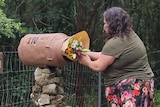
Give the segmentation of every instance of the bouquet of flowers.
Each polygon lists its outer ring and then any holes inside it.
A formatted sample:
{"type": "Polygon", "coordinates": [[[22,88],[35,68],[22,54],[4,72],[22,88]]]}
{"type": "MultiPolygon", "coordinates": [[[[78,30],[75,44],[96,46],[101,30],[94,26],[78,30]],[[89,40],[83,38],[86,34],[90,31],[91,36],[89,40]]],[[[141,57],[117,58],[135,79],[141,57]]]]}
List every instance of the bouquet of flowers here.
{"type": "Polygon", "coordinates": [[[90,51],[89,48],[90,40],[88,36],[88,33],[86,31],[82,31],[80,32],[79,32],[76,34],[70,37],[65,41],[64,42],[62,46],[62,54],[68,58],[69,59],[73,61],[79,60],[78,59],[82,52],[85,52],[90,51]]]}
{"type": "Polygon", "coordinates": [[[65,53],[69,59],[74,60],[78,60],[78,58],[81,54],[82,52],[86,52],[90,50],[88,49],[83,48],[82,38],[81,36],[78,40],[71,38],[70,38],[68,42],[68,46],[65,51],[65,53]]]}

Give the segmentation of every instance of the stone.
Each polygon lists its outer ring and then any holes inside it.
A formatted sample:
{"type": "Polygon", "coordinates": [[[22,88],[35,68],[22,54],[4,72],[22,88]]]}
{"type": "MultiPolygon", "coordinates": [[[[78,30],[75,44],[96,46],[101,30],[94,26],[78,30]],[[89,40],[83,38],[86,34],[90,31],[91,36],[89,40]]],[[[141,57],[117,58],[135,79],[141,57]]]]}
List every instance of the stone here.
{"type": "Polygon", "coordinates": [[[43,78],[39,78],[39,81],[37,81],[34,83],[40,86],[43,86],[48,84],[48,80],[42,77],[43,78]]]}
{"type": "Polygon", "coordinates": [[[62,75],[62,71],[58,68],[56,68],[56,76],[61,76],[62,75]]]}
{"type": "Polygon", "coordinates": [[[42,75],[42,78],[46,79],[51,75],[47,73],[42,73],[41,77],[42,75]]]}
{"type": "Polygon", "coordinates": [[[50,69],[46,68],[44,68],[43,70],[42,68],[42,73],[49,74],[51,73],[50,69]]]}
{"type": "Polygon", "coordinates": [[[49,95],[47,94],[41,94],[39,100],[38,98],[38,102],[40,106],[48,104],[50,104],[49,95]]]}
{"type": "Polygon", "coordinates": [[[54,83],[58,85],[62,85],[63,84],[63,80],[62,77],[53,77],[55,78],[48,79],[48,83],[50,84],[54,83]]]}
{"type": "Polygon", "coordinates": [[[42,68],[38,67],[36,69],[34,73],[35,84],[32,88],[32,92],[30,96],[34,103],[37,107],[65,107],[64,99],[65,99],[63,95],[64,94],[63,83],[64,83],[63,79],[61,75],[61,70],[55,67],[42,68]]]}
{"type": "Polygon", "coordinates": [[[63,95],[57,95],[56,98],[51,100],[51,106],[53,104],[54,105],[58,105],[62,103],[63,103],[64,97],[63,95]]]}
{"type": "Polygon", "coordinates": [[[36,93],[32,93],[31,92],[30,97],[32,100],[33,102],[34,100],[34,103],[38,106],[39,105],[38,100],[40,96],[38,96],[40,95],[36,93]]]}
{"type": "Polygon", "coordinates": [[[43,77],[39,76],[35,76],[35,81],[41,81],[39,80],[43,77]]]}
{"type": "Polygon", "coordinates": [[[51,72],[48,78],[48,79],[52,79],[52,78],[56,77],[56,73],[54,72],[52,72],[52,74],[51,72]]]}
{"type": "Polygon", "coordinates": [[[49,76],[49,74],[42,73],[40,76],[35,76],[35,78],[36,82],[37,82],[41,85],[49,84],[48,83],[48,79],[47,79],[49,76]],[[45,83],[40,83],[38,82],[43,82],[42,81],[46,83],[44,84],[45,83]]]}
{"type": "Polygon", "coordinates": [[[57,94],[57,85],[55,84],[47,84],[49,85],[44,85],[42,88],[42,93],[49,94],[57,94]]]}
{"type": "Polygon", "coordinates": [[[42,90],[40,86],[36,85],[35,84],[32,88],[32,92],[35,93],[40,93],[42,90]]]}
{"type": "Polygon", "coordinates": [[[50,95],[49,98],[50,96],[50,100],[57,98],[56,97],[56,95],[50,95]]]}
{"type": "Polygon", "coordinates": [[[61,86],[57,86],[57,94],[64,94],[64,90],[61,86]]]}
{"type": "Polygon", "coordinates": [[[42,69],[41,69],[38,67],[37,67],[34,73],[35,78],[36,76],[40,76],[42,73],[42,69]]]}

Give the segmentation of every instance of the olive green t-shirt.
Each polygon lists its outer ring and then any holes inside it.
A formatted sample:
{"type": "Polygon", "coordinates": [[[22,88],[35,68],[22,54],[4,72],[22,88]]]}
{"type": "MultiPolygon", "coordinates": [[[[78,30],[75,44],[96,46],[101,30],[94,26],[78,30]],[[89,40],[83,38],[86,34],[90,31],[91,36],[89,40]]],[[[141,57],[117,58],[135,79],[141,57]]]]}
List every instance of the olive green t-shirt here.
{"type": "Polygon", "coordinates": [[[123,38],[117,37],[109,39],[105,44],[102,50],[102,54],[113,56],[116,58],[114,62],[104,71],[105,85],[107,86],[116,83],[121,80],[131,78],[143,79],[147,79],[153,77],[154,75],[151,69],[148,61],[146,49],[142,41],[141,40],[133,30],[130,34],[130,37],[128,38],[124,36],[123,38]]]}

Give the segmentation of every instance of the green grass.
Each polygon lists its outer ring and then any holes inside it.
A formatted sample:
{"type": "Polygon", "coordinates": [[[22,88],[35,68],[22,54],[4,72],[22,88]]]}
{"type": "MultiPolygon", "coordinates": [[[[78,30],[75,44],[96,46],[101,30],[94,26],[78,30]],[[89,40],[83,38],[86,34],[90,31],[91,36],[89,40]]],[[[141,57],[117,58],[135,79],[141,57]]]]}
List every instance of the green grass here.
{"type": "Polygon", "coordinates": [[[155,90],[155,96],[154,107],[160,107],[160,90],[155,90]]]}
{"type": "MultiPolygon", "coordinates": [[[[97,105],[97,100],[96,96],[98,96],[94,93],[97,93],[93,90],[91,90],[90,93],[85,93],[85,106],[88,107],[96,107],[97,105]]],[[[155,96],[154,107],[160,107],[160,90],[155,90],[155,96]]],[[[75,98],[73,97],[68,97],[65,103],[68,105],[73,106],[74,105],[75,107],[76,103],[75,98]]]]}

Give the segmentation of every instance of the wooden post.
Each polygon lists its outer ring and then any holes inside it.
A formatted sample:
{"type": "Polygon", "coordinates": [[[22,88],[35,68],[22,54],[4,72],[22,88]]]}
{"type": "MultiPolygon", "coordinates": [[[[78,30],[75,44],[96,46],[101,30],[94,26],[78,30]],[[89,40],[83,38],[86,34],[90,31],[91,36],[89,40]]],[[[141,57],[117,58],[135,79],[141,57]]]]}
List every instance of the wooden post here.
{"type": "Polygon", "coordinates": [[[4,72],[3,71],[3,54],[4,53],[0,52],[0,73],[4,72]]]}

